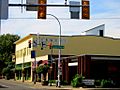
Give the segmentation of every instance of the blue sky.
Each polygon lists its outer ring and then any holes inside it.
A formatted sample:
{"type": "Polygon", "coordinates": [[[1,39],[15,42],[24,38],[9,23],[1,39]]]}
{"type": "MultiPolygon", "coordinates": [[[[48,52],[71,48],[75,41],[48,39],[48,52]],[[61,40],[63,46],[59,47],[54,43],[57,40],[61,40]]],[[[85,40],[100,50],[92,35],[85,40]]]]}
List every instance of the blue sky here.
{"type": "MultiPolygon", "coordinates": [[[[91,18],[90,20],[86,20],[78,19],[76,20],[70,19],[70,14],[69,9],[68,7],[60,8],[61,7],[57,8],[49,7],[47,8],[47,12],[48,14],[52,14],[59,18],[60,21],[62,26],[62,34],[65,35],[81,34],[81,32],[85,31],[102,24],[105,24],[105,36],[113,37],[116,38],[120,38],[120,8],[120,0],[90,0],[90,8],[91,18]]],[[[50,34],[59,34],[59,27],[58,23],[53,17],[49,16],[48,15],[46,20],[37,19],[37,13],[35,10],[34,12],[26,11],[24,7],[23,12],[22,14],[21,12],[21,8],[19,7],[9,7],[9,19],[7,20],[2,20],[2,26],[1,33],[4,34],[6,33],[17,34],[22,37],[23,37],[31,33],[50,34]]],[[[64,0],[48,0],[47,3],[50,4],[64,4],[64,0]]],[[[9,3],[20,3],[20,0],[9,0],[9,3]]],[[[78,0],[72,0],[75,1],[80,1],[78,0]]],[[[68,0],[68,4],[69,2],[71,0],[68,0]]],[[[24,0],[24,4],[25,2],[25,0],[24,0]]]]}

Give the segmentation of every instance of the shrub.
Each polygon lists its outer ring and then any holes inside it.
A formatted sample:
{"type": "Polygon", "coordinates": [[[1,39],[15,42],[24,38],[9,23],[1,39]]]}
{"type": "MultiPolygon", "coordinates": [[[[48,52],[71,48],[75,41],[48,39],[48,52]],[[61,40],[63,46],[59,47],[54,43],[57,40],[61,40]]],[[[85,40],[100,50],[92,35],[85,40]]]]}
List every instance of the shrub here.
{"type": "Polygon", "coordinates": [[[37,74],[38,74],[42,73],[44,77],[44,80],[46,80],[46,75],[50,67],[50,66],[46,64],[44,65],[38,66],[36,70],[37,74]]]}
{"type": "Polygon", "coordinates": [[[104,88],[110,88],[115,86],[113,82],[110,80],[103,80],[105,79],[101,80],[101,87],[104,88]]]}
{"type": "Polygon", "coordinates": [[[95,86],[100,86],[101,84],[101,80],[95,80],[95,86]]]}
{"type": "Polygon", "coordinates": [[[65,79],[64,81],[61,81],[61,85],[68,85],[68,83],[65,79]]]}
{"type": "Polygon", "coordinates": [[[71,80],[71,84],[73,87],[77,87],[84,86],[82,84],[82,80],[85,78],[81,75],[76,74],[72,81],[71,80]]]}
{"type": "Polygon", "coordinates": [[[8,68],[4,68],[2,71],[2,74],[6,77],[4,78],[8,80],[9,78],[10,80],[10,68],[6,67],[8,68]]]}
{"type": "Polygon", "coordinates": [[[49,80],[49,83],[56,83],[56,80],[49,80]]]}
{"type": "Polygon", "coordinates": [[[44,86],[48,85],[48,81],[42,81],[42,83],[41,81],[42,85],[46,85],[44,86]]]}

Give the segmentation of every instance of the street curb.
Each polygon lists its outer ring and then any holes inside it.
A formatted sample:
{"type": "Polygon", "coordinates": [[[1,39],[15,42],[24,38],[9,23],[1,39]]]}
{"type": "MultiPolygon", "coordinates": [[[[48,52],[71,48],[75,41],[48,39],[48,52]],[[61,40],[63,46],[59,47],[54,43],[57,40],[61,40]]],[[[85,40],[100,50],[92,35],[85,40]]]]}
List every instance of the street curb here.
{"type": "Polygon", "coordinates": [[[1,80],[6,81],[11,83],[20,84],[27,85],[32,88],[42,89],[55,90],[120,90],[120,88],[81,88],[83,87],[78,88],[74,88],[71,86],[61,86],[60,88],[55,86],[56,85],[52,86],[42,86],[41,83],[37,82],[35,85],[33,82],[28,82],[24,81],[26,82],[18,81],[14,81],[13,79],[11,80],[0,79],[1,80]]]}

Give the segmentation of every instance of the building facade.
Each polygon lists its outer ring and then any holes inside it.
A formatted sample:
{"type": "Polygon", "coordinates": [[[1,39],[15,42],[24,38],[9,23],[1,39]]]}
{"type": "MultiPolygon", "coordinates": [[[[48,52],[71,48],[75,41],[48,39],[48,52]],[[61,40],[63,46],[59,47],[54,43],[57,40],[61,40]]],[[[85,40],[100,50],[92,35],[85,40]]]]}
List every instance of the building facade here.
{"type": "MultiPolygon", "coordinates": [[[[41,60],[45,63],[47,63],[50,59],[51,61],[51,54],[53,59],[59,58],[58,57],[58,48],[54,48],[50,49],[49,44],[50,42],[52,46],[53,45],[58,46],[59,40],[59,36],[53,35],[41,35],[31,34],[15,42],[16,46],[15,52],[16,58],[16,79],[18,80],[22,80],[22,69],[24,69],[24,79],[32,81],[33,79],[33,71],[31,71],[35,68],[34,64],[36,60],[36,63],[40,61],[41,60]],[[34,50],[35,50],[36,54],[36,58],[31,58],[31,51],[34,50]],[[31,41],[31,48],[29,48],[29,41],[31,41]]],[[[109,56],[119,56],[120,54],[120,50],[119,48],[120,44],[120,40],[106,37],[96,36],[84,36],[75,35],[71,36],[61,36],[61,44],[63,47],[61,50],[61,57],[75,56],[82,55],[106,55],[106,57],[109,56]]],[[[80,72],[81,72],[79,68],[83,66],[80,66],[80,63],[75,62],[73,63],[65,63],[67,64],[63,63],[62,64],[64,68],[65,66],[67,70],[67,66],[76,65],[77,66],[73,68],[79,69],[76,72],[80,74],[80,72]]],[[[71,80],[70,77],[67,77],[68,76],[68,72],[66,75],[64,72],[64,70],[62,70],[63,80],[66,76],[67,79],[65,80],[71,80]]],[[[55,80],[57,76],[55,72],[53,77],[55,80]]],[[[62,62],[68,62],[69,60],[68,61],[65,59],[66,60],[62,62]]],[[[89,70],[85,73],[91,72],[89,70]]],[[[71,71],[72,69],[72,68],[68,70],[71,71]]],[[[92,75],[90,73],[88,74],[92,75]]],[[[87,64],[89,64],[88,62],[87,64]]],[[[53,69],[55,69],[54,67],[53,69]]]]}

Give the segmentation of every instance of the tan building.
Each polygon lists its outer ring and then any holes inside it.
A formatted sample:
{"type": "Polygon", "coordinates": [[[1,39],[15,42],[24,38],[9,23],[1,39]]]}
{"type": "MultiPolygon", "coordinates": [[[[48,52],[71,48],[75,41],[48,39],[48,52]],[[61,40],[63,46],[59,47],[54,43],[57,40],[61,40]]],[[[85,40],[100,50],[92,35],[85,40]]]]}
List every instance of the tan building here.
{"type": "MultiPolygon", "coordinates": [[[[35,66],[33,65],[34,59],[31,59],[31,50],[35,50],[36,52],[36,61],[38,61],[42,60],[46,62],[46,60],[50,60],[50,56],[52,52],[52,55],[58,55],[58,51],[57,47],[52,48],[54,49],[49,49],[49,43],[53,43],[51,44],[54,45],[58,46],[58,36],[54,35],[39,35],[39,36],[35,34],[31,34],[15,42],[16,46],[16,52],[15,50],[16,60],[16,79],[21,80],[22,74],[22,70],[24,66],[25,74],[25,80],[31,80],[31,82],[33,77],[32,68],[35,66]],[[27,47],[29,46],[29,43],[28,43],[31,39],[31,48],[27,47]],[[43,45],[43,50],[41,50],[41,48],[43,45]]],[[[115,39],[106,37],[94,36],[80,36],[75,35],[71,36],[61,36],[61,42],[62,46],[64,46],[62,50],[61,48],[61,55],[76,55],[87,54],[104,55],[118,56],[120,55],[120,51],[119,47],[120,45],[120,41],[119,39],[115,39]]]]}

